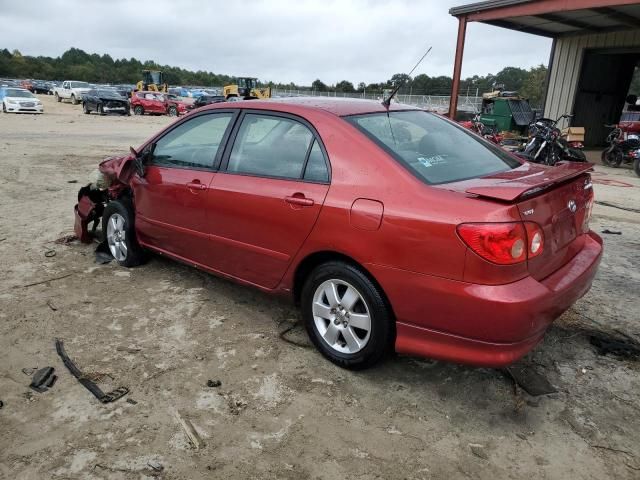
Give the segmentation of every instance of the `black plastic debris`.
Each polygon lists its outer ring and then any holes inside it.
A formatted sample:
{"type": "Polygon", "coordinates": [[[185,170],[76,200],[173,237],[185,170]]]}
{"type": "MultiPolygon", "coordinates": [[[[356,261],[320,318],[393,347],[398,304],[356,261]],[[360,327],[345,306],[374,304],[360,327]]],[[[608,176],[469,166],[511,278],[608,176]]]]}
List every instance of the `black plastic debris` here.
{"type": "Polygon", "coordinates": [[[43,393],[53,386],[58,377],[54,373],[55,369],[52,367],[45,367],[38,370],[33,374],[31,383],[30,383],[29,387],[33,390],[39,393],[43,393]]]}
{"type": "Polygon", "coordinates": [[[0,409],[2,409],[4,405],[3,401],[1,399],[0,401],[0,409]]]}
{"type": "Polygon", "coordinates": [[[604,229],[606,230],[602,230],[601,233],[605,234],[620,235],[623,233],[620,231],[615,231],[608,229],[604,229]]]}
{"type": "Polygon", "coordinates": [[[222,386],[221,385],[221,381],[219,380],[208,380],[207,383],[207,387],[213,388],[222,386]]]}
{"type": "Polygon", "coordinates": [[[105,393],[99,388],[97,384],[87,378],[85,374],[73,363],[64,350],[63,342],[57,338],[55,342],[57,352],[65,365],[72,375],[102,403],[109,403],[119,399],[130,392],[127,387],[119,387],[110,392],[105,393]]]}
{"type": "Polygon", "coordinates": [[[95,259],[96,263],[101,264],[108,264],[114,259],[109,249],[108,245],[106,241],[102,241],[97,245],[95,252],[95,259]]]}
{"type": "Polygon", "coordinates": [[[558,391],[551,384],[546,377],[537,371],[532,365],[526,364],[515,364],[505,369],[506,371],[513,380],[518,385],[530,395],[537,396],[555,393],[558,391]]]}
{"type": "Polygon", "coordinates": [[[598,354],[603,355],[611,354],[619,358],[626,359],[635,359],[640,358],[640,344],[631,338],[625,339],[611,337],[607,337],[602,335],[592,335],[588,338],[591,344],[596,347],[598,354]]]}

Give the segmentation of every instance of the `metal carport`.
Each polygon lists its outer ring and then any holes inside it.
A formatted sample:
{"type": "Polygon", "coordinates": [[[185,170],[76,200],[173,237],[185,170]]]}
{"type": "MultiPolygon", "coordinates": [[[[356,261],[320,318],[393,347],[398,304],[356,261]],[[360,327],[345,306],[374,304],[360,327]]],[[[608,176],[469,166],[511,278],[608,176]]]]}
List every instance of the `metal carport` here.
{"type": "Polygon", "coordinates": [[[547,91],[544,110],[545,117],[555,118],[566,112],[575,113],[574,124],[588,127],[587,144],[603,137],[603,122],[616,122],[624,104],[624,98],[636,65],[640,59],[640,2],[625,0],[490,0],[452,8],[449,13],[458,18],[459,22],[449,117],[454,118],[456,114],[467,22],[480,22],[527,33],[549,37],[553,39],[546,85],[547,91]]]}

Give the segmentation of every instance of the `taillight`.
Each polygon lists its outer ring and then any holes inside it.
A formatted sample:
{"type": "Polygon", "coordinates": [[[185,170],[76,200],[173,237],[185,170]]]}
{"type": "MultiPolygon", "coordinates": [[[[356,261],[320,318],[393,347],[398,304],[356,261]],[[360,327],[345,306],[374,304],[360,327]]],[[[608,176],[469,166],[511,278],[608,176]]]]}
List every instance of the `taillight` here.
{"type": "Polygon", "coordinates": [[[533,222],[509,222],[507,223],[470,223],[458,225],[457,230],[462,240],[476,253],[483,258],[493,263],[504,265],[516,264],[541,254],[544,247],[544,236],[541,228],[533,222]]]}
{"type": "Polygon", "coordinates": [[[538,224],[531,222],[525,222],[525,228],[527,233],[528,249],[528,258],[532,258],[537,256],[541,254],[543,250],[544,244],[544,236],[542,230],[538,224]]]}

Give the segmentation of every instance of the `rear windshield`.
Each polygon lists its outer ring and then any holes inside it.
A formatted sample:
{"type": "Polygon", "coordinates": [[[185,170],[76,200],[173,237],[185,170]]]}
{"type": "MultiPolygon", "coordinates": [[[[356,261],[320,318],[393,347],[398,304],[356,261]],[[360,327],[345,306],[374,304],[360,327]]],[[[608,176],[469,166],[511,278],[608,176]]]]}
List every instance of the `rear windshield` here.
{"type": "Polygon", "coordinates": [[[419,178],[429,184],[441,184],[479,177],[516,168],[522,165],[499,148],[486,143],[461,127],[455,125],[432,113],[417,110],[413,111],[386,112],[344,117],[350,122],[381,146],[419,178]]]}

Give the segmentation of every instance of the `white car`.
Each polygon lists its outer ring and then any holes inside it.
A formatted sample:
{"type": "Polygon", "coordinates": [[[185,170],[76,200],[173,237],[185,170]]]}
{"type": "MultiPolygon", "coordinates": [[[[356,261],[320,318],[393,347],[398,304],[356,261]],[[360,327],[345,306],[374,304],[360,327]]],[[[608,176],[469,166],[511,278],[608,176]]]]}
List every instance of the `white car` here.
{"type": "Polygon", "coordinates": [[[44,109],[40,100],[35,97],[32,93],[25,89],[8,87],[2,87],[0,90],[0,98],[2,102],[2,111],[5,113],[43,113],[44,109]]]}

